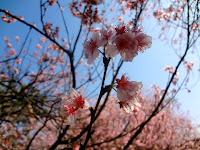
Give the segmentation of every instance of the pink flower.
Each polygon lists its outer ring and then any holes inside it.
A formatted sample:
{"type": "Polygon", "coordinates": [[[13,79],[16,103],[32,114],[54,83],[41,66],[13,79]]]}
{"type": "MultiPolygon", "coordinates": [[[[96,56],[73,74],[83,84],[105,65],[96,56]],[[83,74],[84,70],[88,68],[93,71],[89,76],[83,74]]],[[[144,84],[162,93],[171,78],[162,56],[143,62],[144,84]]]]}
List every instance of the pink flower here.
{"type": "Polygon", "coordinates": [[[46,38],[45,37],[41,37],[40,40],[41,43],[45,43],[46,38]]]}
{"type": "Polygon", "coordinates": [[[4,42],[7,43],[11,40],[7,37],[4,37],[4,42]]]}
{"type": "Polygon", "coordinates": [[[75,120],[75,115],[77,110],[81,108],[82,109],[88,109],[89,107],[89,103],[87,101],[83,100],[82,96],[73,88],[67,95],[62,97],[62,103],[64,111],[66,116],[69,117],[68,120],[68,124],[73,124],[75,120]]]}
{"type": "Polygon", "coordinates": [[[106,42],[110,40],[113,34],[112,31],[108,31],[103,28],[101,29],[103,30],[100,30],[101,35],[103,40],[106,40],[106,42]]]}
{"type": "Polygon", "coordinates": [[[68,41],[64,38],[62,38],[62,42],[66,43],[68,41]]]}
{"type": "Polygon", "coordinates": [[[192,71],[192,67],[194,66],[194,62],[186,62],[184,63],[186,68],[188,68],[186,70],[187,72],[192,71]]]}
{"type": "Polygon", "coordinates": [[[21,64],[22,59],[21,58],[17,58],[16,61],[17,64],[21,64]]]}
{"type": "Polygon", "coordinates": [[[136,34],[136,39],[138,42],[138,49],[142,52],[146,49],[151,47],[152,41],[152,37],[148,36],[143,33],[140,33],[136,34]]]}
{"type": "Polygon", "coordinates": [[[39,54],[38,50],[37,52],[36,50],[33,54],[33,57],[40,55],[39,54]]]}
{"type": "Polygon", "coordinates": [[[172,81],[173,85],[176,85],[179,79],[179,77],[175,76],[173,80],[172,81]]]}
{"type": "Polygon", "coordinates": [[[133,103],[135,104],[130,104],[127,102],[120,101],[119,104],[120,104],[120,108],[124,108],[123,109],[126,113],[135,112],[135,113],[139,111],[139,108],[142,106],[137,102],[133,103]]]}
{"type": "Polygon", "coordinates": [[[37,44],[36,47],[38,49],[42,49],[41,45],[39,44],[37,44]]]}
{"type": "Polygon", "coordinates": [[[17,68],[15,68],[12,70],[16,73],[14,74],[19,74],[19,72],[17,68]]]}
{"type": "Polygon", "coordinates": [[[80,145],[76,145],[72,150],[79,150],[80,149],[80,145]]]}
{"type": "Polygon", "coordinates": [[[108,56],[111,57],[115,57],[119,52],[123,60],[127,62],[131,62],[133,59],[138,53],[137,46],[138,46],[138,42],[135,38],[135,33],[128,31],[128,32],[121,34],[116,35],[113,40],[113,44],[108,46],[106,50],[106,54],[110,55],[108,56]]]}
{"type": "Polygon", "coordinates": [[[69,49],[69,45],[67,44],[65,44],[64,47],[65,49],[69,49]]]}
{"type": "Polygon", "coordinates": [[[12,48],[12,47],[11,43],[7,43],[7,48],[12,48]]]}
{"type": "Polygon", "coordinates": [[[11,49],[9,53],[12,57],[13,56],[16,54],[15,49],[11,49]]]}
{"type": "Polygon", "coordinates": [[[25,19],[21,16],[19,16],[20,21],[21,20],[23,20],[25,19]]]}
{"type": "Polygon", "coordinates": [[[122,108],[128,113],[129,113],[135,109],[135,107],[141,107],[139,103],[137,102],[140,96],[140,92],[142,87],[142,83],[140,82],[133,81],[129,81],[129,79],[124,75],[120,78],[122,79],[116,79],[117,83],[117,96],[120,101],[119,103],[122,108]]]}
{"type": "Polygon", "coordinates": [[[88,64],[92,64],[99,55],[99,49],[97,49],[105,44],[105,41],[100,39],[100,37],[98,33],[96,32],[94,32],[91,39],[89,40],[91,41],[85,41],[87,42],[83,43],[85,58],[88,59],[87,62],[88,64]]]}
{"type": "Polygon", "coordinates": [[[20,40],[19,36],[16,36],[15,39],[16,41],[20,41],[20,40]]]}
{"type": "Polygon", "coordinates": [[[54,6],[56,2],[55,0],[49,0],[49,4],[50,6],[54,6]]]}
{"type": "Polygon", "coordinates": [[[127,25],[126,27],[126,25],[123,21],[122,23],[119,23],[115,29],[116,33],[116,35],[125,33],[131,30],[130,29],[127,25]]]}
{"type": "Polygon", "coordinates": [[[166,66],[164,69],[164,70],[169,72],[171,74],[175,73],[174,72],[174,70],[172,66],[166,66]]]}
{"type": "Polygon", "coordinates": [[[152,37],[148,36],[141,32],[141,29],[138,29],[138,27],[132,30],[127,26],[123,23],[121,23],[114,29],[116,30],[116,34],[111,38],[112,40],[112,44],[108,45],[106,50],[105,51],[106,55],[107,53],[109,57],[114,57],[120,53],[121,56],[123,61],[130,62],[132,61],[134,57],[138,54],[139,51],[142,52],[146,49],[151,47],[152,41],[152,37]]]}

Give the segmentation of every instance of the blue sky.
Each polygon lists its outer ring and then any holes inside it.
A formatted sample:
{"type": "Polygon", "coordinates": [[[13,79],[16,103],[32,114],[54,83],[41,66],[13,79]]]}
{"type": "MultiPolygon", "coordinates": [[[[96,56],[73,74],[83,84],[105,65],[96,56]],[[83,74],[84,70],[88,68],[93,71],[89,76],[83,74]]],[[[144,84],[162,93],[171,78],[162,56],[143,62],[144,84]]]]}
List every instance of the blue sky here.
{"type": "MultiPolygon", "coordinates": [[[[158,85],[162,88],[166,87],[168,79],[168,73],[164,71],[165,66],[169,65],[175,67],[179,60],[174,51],[171,49],[170,44],[157,39],[158,40],[153,40],[152,47],[148,49],[143,53],[134,58],[133,62],[129,63],[125,63],[121,71],[120,75],[125,73],[132,79],[130,80],[140,81],[143,83],[144,87],[149,88],[154,84],[158,85]]],[[[200,87],[200,82],[195,83],[199,78],[199,59],[197,55],[189,53],[189,54],[186,58],[187,61],[192,61],[196,63],[190,75],[190,80],[188,88],[192,91],[189,93],[185,90],[181,90],[176,97],[181,104],[181,109],[186,112],[186,111],[190,111],[191,118],[196,122],[200,123],[200,87]]],[[[40,19],[39,12],[40,14],[39,4],[39,0],[0,0],[0,8],[3,9],[10,10],[12,14],[22,15],[27,22],[37,24],[40,19]]],[[[13,42],[16,35],[23,38],[28,31],[29,30],[25,26],[18,22],[9,25],[1,21],[0,22],[0,52],[3,39],[5,36],[10,37],[13,42]]],[[[153,38],[157,36],[159,29],[154,27],[158,25],[155,20],[147,20],[142,24],[147,35],[153,36],[153,38]]],[[[77,31],[75,30],[79,21],[75,20],[76,21],[69,20],[71,17],[66,21],[71,23],[69,23],[69,27],[70,35],[73,36],[77,31]]],[[[58,12],[50,11],[49,16],[49,20],[45,21],[51,21],[56,22],[56,25],[63,26],[58,20],[57,13],[58,12]]],[[[181,80],[185,75],[185,69],[182,64],[182,67],[178,70],[181,80]]],[[[36,39],[41,37],[40,35],[33,32],[35,35],[36,39]]],[[[79,45],[78,48],[82,49],[82,45],[79,45]]],[[[36,44],[39,41],[33,40],[36,44]]]]}

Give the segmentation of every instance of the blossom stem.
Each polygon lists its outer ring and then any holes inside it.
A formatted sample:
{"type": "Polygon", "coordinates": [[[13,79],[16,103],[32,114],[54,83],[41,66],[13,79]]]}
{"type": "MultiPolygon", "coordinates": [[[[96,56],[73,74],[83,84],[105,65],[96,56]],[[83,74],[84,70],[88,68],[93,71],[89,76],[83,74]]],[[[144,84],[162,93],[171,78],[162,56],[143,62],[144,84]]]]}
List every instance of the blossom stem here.
{"type": "Polygon", "coordinates": [[[95,108],[95,110],[92,110],[91,113],[91,119],[87,135],[83,146],[82,145],[80,149],[83,150],[85,149],[89,140],[91,136],[91,133],[92,125],[95,121],[95,115],[97,110],[100,103],[100,101],[105,92],[104,91],[104,86],[107,70],[110,59],[109,57],[109,59],[105,57],[103,58],[104,60],[104,68],[105,66],[104,73],[102,83],[100,92],[95,108]]]}

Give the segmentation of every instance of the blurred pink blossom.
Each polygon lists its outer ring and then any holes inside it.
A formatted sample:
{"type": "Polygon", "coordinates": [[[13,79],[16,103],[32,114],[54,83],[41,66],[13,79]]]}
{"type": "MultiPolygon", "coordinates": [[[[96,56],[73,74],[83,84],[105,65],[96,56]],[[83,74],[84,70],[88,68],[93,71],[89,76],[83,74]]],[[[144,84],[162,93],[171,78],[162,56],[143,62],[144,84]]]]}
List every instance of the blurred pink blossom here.
{"type": "Polygon", "coordinates": [[[42,49],[41,45],[39,44],[37,44],[36,47],[38,49],[42,49]]]}
{"type": "Polygon", "coordinates": [[[16,61],[17,64],[21,64],[22,59],[21,58],[17,58],[16,61]]]}
{"type": "Polygon", "coordinates": [[[16,41],[20,41],[20,40],[19,36],[16,36],[15,39],[16,41]]]}
{"type": "Polygon", "coordinates": [[[4,37],[4,42],[7,43],[11,40],[7,37],[4,37]]]}
{"type": "Polygon", "coordinates": [[[11,56],[14,56],[16,53],[15,49],[11,49],[9,53],[11,56]]]}
{"type": "Polygon", "coordinates": [[[46,38],[45,37],[41,37],[40,40],[41,43],[45,43],[46,38]]]}
{"type": "Polygon", "coordinates": [[[7,48],[12,48],[12,47],[11,43],[7,43],[7,48]]]}

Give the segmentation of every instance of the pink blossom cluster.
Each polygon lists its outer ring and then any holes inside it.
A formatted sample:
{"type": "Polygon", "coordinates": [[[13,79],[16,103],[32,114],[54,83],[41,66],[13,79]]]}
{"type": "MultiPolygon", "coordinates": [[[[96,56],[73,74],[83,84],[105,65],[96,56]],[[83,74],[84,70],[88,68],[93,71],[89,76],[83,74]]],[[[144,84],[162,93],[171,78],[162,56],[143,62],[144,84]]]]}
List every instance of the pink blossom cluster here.
{"type": "Polygon", "coordinates": [[[54,6],[56,2],[55,0],[48,0],[50,6],[54,6]]]}
{"type": "MultiPolygon", "coordinates": [[[[16,21],[16,19],[14,18],[10,18],[5,12],[5,14],[1,16],[1,19],[5,22],[9,24],[16,21]]],[[[10,13],[10,11],[6,11],[9,13],[10,13]]]]}
{"type": "Polygon", "coordinates": [[[62,104],[65,115],[68,117],[68,121],[67,119],[68,124],[74,124],[76,116],[75,117],[76,112],[80,109],[88,109],[89,107],[89,103],[85,100],[84,100],[80,94],[81,93],[79,93],[73,88],[72,90],[68,92],[68,94],[62,97],[62,104]]]}
{"type": "Polygon", "coordinates": [[[84,1],[77,3],[79,2],[73,2],[73,3],[69,5],[69,7],[73,16],[76,17],[80,18],[81,20],[81,24],[84,25],[92,25],[94,23],[100,23],[102,20],[103,19],[98,16],[98,8],[93,8],[89,6],[92,5],[97,5],[101,3],[103,1],[101,0],[82,0],[84,1]],[[86,3],[85,11],[83,12],[79,11],[81,10],[83,5],[82,3],[86,3]]]}
{"type": "Polygon", "coordinates": [[[4,41],[7,45],[7,48],[12,48],[12,44],[10,43],[10,39],[8,37],[4,37],[4,41]]]}
{"type": "Polygon", "coordinates": [[[192,71],[192,67],[194,66],[194,62],[185,62],[184,64],[186,68],[186,70],[187,72],[192,71]]]}
{"type": "Polygon", "coordinates": [[[13,49],[10,49],[9,54],[12,56],[16,55],[16,53],[15,49],[11,48],[13,49]]]}
{"type": "Polygon", "coordinates": [[[146,0],[139,0],[135,1],[129,0],[123,0],[121,1],[126,1],[127,5],[127,8],[131,10],[132,10],[136,9],[139,5],[144,4],[146,0]]]}
{"type": "Polygon", "coordinates": [[[15,39],[18,43],[20,40],[19,36],[16,36],[15,39]]]}
{"type": "MultiPolygon", "coordinates": [[[[122,108],[126,113],[137,112],[141,106],[139,102],[138,102],[141,98],[140,94],[142,86],[142,82],[130,81],[129,80],[127,76],[126,78],[124,74],[121,78],[122,79],[116,79],[117,84],[116,86],[117,92],[117,96],[119,100],[120,108],[122,108]]],[[[68,92],[68,94],[62,97],[62,99],[63,113],[67,116],[68,120],[67,119],[68,124],[74,124],[76,117],[76,112],[80,109],[88,109],[89,107],[89,103],[85,100],[82,97],[74,88],[72,90],[68,92]]]]}
{"type": "Polygon", "coordinates": [[[168,21],[172,18],[175,22],[178,18],[178,16],[179,18],[183,10],[180,6],[175,7],[171,5],[167,8],[165,9],[160,10],[162,9],[160,9],[156,10],[153,14],[155,18],[159,20],[160,21],[164,20],[163,19],[168,21]]]}
{"type": "Polygon", "coordinates": [[[175,73],[174,72],[174,70],[172,66],[166,66],[164,69],[164,70],[169,72],[171,74],[175,73]]]}
{"type": "MultiPolygon", "coordinates": [[[[5,14],[1,16],[1,19],[5,22],[9,24],[13,22],[16,22],[16,19],[11,17],[7,14],[5,12],[5,14]]],[[[15,16],[17,17],[21,20],[23,20],[25,19],[21,16],[17,16],[19,15],[15,16]]],[[[5,11],[8,13],[10,13],[10,11],[5,11]]]]}
{"type": "Polygon", "coordinates": [[[121,108],[122,108],[128,113],[132,112],[130,111],[136,111],[136,113],[141,106],[138,101],[140,98],[140,92],[142,87],[142,83],[140,82],[133,81],[129,81],[128,77],[124,77],[126,76],[124,75],[120,78],[122,79],[116,79],[117,84],[116,89],[117,87],[117,96],[120,101],[119,103],[121,108]]]}
{"type": "Polygon", "coordinates": [[[99,55],[99,47],[103,47],[104,52],[101,52],[106,54],[110,57],[114,57],[118,54],[120,54],[123,61],[127,62],[131,62],[136,55],[138,55],[138,52],[144,52],[144,50],[151,47],[152,41],[152,37],[149,36],[143,33],[140,29],[136,28],[132,30],[123,23],[120,23],[115,29],[115,31],[108,31],[104,29],[100,30],[100,34],[96,32],[93,33],[92,38],[84,43],[83,44],[84,49],[85,57],[88,61],[88,64],[92,64],[94,61],[99,55]]]}
{"type": "Polygon", "coordinates": [[[60,28],[58,27],[57,27],[54,29],[52,29],[53,24],[48,22],[46,22],[43,28],[43,32],[44,30],[49,36],[54,38],[58,38],[59,34],[59,32],[60,28]]]}

